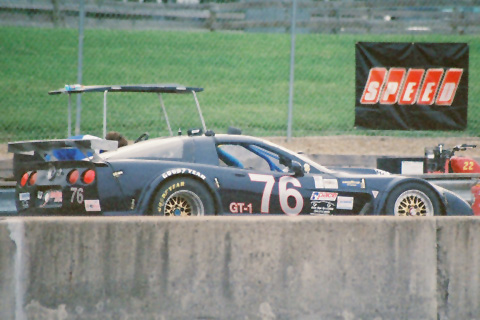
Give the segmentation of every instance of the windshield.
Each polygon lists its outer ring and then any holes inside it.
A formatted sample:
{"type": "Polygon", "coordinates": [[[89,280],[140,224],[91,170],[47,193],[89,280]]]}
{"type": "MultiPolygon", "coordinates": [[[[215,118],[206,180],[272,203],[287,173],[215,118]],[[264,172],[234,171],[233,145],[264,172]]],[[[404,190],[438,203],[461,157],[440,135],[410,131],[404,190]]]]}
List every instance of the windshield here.
{"type": "Polygon", "coordinates": [[[285,148],[281,146],[265,140],[264,142],[268,145],[279,149],[286,153],[287,153],[299,159],[304,162],[309,164],[312,167],[322,172],[329,173],[335,172],[321,165],[309,158],[303,154],[295,153],[290,150],[285,148]]]}

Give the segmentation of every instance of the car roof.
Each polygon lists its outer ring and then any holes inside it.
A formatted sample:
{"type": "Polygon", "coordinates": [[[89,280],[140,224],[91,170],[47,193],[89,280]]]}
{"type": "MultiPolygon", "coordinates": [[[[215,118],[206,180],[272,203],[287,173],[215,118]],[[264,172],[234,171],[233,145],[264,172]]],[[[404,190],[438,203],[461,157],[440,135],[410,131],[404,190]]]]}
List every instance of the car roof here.
{"type": "Polygon", "coordinates": [[[215,137],[216,141],[221,143],[223,142],[244,143],[257,143],[268,144],[270,143],[266,140],[260,138],[252,137],[254,136],[242,135],[221,134],[216,134],[215,137]]]}
{"type": "Polygon", "coordinates": [[[164,137],[156,138],[140,142],[137,144],[129,145],[121,148],[117,151],[102,154],[99,156],[109,162],[118,160],[133,159],[158,159],[169,160],[161,156],[161,150],[177,150],[181,158],[171,158],[180,161],[203,164],[218,165],[218,158],[216,154],[214,141],[211,137],[203,136],[189,136],[183,136],[164,137]]]}
{"type": "MultiPolygon", "coordinates": [[[[149,148],[154,148],[155,145],[168,141],[177,141],[183,145],[185,153],[183,161],[195,163],[199,164],[218,165],[218,157],[216,149],[216,145],[225,143],[242,144],[252,144],[260,146],[264,146],[281,154],[288,155],[302,161],[310,164],[314,167],[323,172],[332,172],[332,171],[310,159],[302,155],[264,139],[243,135],[218,134],[218,135],[179,136],[158,138],[141,142],[142,145],[149,145],[149,148]]],[[[119,152],[126,151],[131,148],[127,146],[120,149],[119,151],[112,153],[112,157],[107,157],[107,161],[114,159],[122,160],[113,154],[119,152]]],[[[131,158],[137,158],[133,152],[131,158]]]]}

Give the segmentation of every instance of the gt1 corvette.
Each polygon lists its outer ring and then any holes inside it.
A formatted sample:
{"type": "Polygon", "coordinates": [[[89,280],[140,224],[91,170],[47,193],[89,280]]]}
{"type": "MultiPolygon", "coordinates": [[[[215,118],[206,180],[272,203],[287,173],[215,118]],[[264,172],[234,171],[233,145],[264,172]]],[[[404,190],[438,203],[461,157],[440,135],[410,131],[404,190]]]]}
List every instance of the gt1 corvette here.
{"type": "Polygon", "coordinates": [[[190,130],[188,135],[183,135],[146,140],[118,149],[115,141],[101,140],[58,140],[15,142],[9,144],[9,151],[16,153],[37,153],[45,160],[33,162],[20,174],[16,189],[16,205],[20,215],[158,215],[165,216],[283,214],[291,216],[302,215],[391,215],[404,216],[473,215],[470,206],[455,194],[421,179],[376,173],[351,173],[331,170],[306,157],[259,138],[236,134],[218,134],[204,129],[190,130]],[[82,160],[58,161],[53,155],[53,150],[73,148],[94,154],[82,160]]]}

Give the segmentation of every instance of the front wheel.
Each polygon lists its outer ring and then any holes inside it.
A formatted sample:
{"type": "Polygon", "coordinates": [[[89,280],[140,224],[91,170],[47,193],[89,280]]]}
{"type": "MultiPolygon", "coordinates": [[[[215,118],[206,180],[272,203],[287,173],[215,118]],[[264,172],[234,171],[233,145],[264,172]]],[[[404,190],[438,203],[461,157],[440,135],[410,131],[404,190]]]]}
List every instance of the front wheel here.
{"type": "Polygon", "coordinates": [[[193,216],[214,215],[215,213],[212,198],[206,187],[199,182],[193,179],[180,177],[171,180],[166,183],[159,189],[154,198],[152,205],[152,215],[171,216],[193,216]]]}
{"type": "Polygon", "coordinates": [[[389,196],[386,205],[386,214],[393,214],[396,216],[428,216],[441,215],[441,206],[438,198],[434,192],[426,186],[416,183],[408,183],[395,188],[389,196]]]}

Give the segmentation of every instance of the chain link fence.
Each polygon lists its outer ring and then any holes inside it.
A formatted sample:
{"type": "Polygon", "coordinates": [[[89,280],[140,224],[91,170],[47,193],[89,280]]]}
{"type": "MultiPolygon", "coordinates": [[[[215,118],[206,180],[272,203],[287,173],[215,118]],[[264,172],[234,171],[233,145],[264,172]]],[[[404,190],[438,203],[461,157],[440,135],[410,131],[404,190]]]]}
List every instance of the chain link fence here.
{"type": "MultiPolygon", "coordinates": [[[[480,79],[476,72],[480,67],[480,0],[449,1],[435,0],[413,1],[364,0],[312,1],[305,0],[265,1],[250,0],[224,1],[177,0],[157,1],[84,0],[84,32],[78,31],[83,1],[65,0],[0,0],[0,103],[3,113],[0,119],[0,140],[4,142],[27,139],[65,138],[68,134],[68,95],[50,96],[48,92],[76,82],[79,78],[78,66],[81,59],[81,77],[83,85],[115,85],[173,83],[206,88],[198,96],[208,128],[220,133],[232,126],[240,128],[247,134],[263,136],[287,136],[289,105],[292,11],[296,5],[295,42],[291,128],[293,137],[339,134],[428,136],[439,133],[422,131],[408,132],[360,130],[353,127],[355,112],[355,43],[359,41],[414,42],[467,42],[470,46],[469,108],[467,131],[442,133],[442,135],[477,135],[480,130],[480,79]],[[83,46],[79,58],[80,42],[83,46]]],[[[146,93],[109,93],[107,129],[119,131],[132,140],[145,131],[151,136],[164,136],[169,134],[158,95],[146,93]]],[[[103,93],[82,94],[80,105],[72,98],[72,116],[81,133],[101,135],[104,99],[103,93]]],[[[163,98],[174,132],[201,126],[192,96],[165,94],[163,98]]]]}

